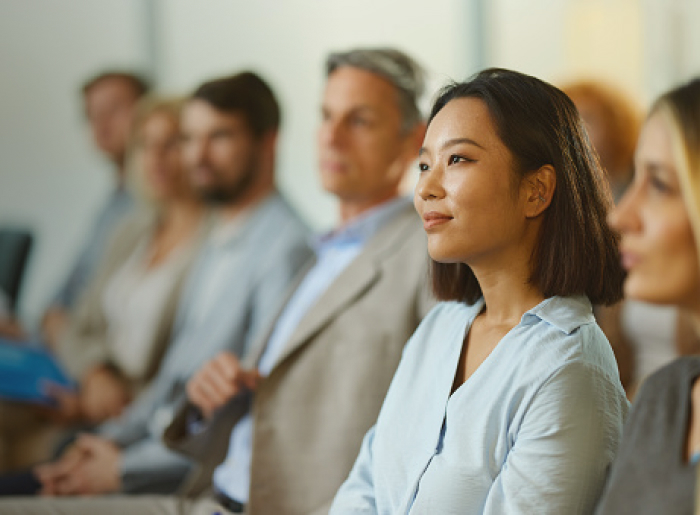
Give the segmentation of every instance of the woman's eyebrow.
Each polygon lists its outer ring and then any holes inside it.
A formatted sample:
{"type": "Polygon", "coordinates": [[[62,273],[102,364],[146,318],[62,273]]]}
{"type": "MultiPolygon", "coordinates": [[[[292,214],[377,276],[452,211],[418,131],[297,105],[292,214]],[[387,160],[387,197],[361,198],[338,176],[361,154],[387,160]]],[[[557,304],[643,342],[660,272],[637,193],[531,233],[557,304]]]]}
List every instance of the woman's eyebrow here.
{"type": "MultiPolygon", "coordinates": [[[[484,149],[482,145],[475,141],[469,138],[455,138],[447,141],[441,145],[441,150],[457,145],[462,144],[469,144],[475,146],[479,148],[484,149]]],[[[422,147],[419,151],[419,156],[426,152],[426,147],[422,147]]]]}

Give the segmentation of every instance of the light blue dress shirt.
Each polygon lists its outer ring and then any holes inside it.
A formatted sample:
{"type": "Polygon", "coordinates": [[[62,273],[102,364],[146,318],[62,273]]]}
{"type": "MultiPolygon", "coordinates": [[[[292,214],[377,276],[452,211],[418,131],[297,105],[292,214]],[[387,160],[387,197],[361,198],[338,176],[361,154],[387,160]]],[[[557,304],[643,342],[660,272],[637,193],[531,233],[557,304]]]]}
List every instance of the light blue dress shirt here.
{"type": "MultiPolygon", "coordinates": [[[[398,198],[369,211],[337,231],[318,238],[313,243],[317,258],[316,262],[306,275],[289,300],[276,322],[258,366],[261,375],[269,374],[300,321],[321,295],[362,250],[367,241],[386,223],[405,207],[411,200],[404,198],[398,198]]],[[[213,480],[215,487],[231,498],[243,503],[247,502],[249,495],[251,455],[252,451],[253,425],[252,415],[246,414],[236,425],[231,434],[227,459],[214,471],[213,480]]]]}
{"type": "Polygon", "coordinates": [[[481,514],[566,515],[592,513],[606,476],[606,469],[615,455],[629,405],[619,380],[615,358],[603,333],[595,323],[589,301],[584,297],[551,297],[523,315],[520,322],[502,340],[466,382],[450,395],[465,336],[475,316],[483,309],[483,299],[472,306],[454,302],[439,304],[422,322],[408,344],[374,428],[367,433],[353,470],[335,498],[330,514],[481,514]]]}

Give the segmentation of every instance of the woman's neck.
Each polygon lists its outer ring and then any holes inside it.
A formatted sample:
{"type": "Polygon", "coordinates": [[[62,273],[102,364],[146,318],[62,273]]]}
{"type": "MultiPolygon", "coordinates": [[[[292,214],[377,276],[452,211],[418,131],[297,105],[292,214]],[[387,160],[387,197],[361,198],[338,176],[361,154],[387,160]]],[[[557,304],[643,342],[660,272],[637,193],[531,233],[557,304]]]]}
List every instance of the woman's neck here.
{"type": "Polygon", "coordinates": [[[523,314],[544,300],[544,296],[538,287],[530,282],[531,267],[528,253],[517,252],[518,255],[505,256],[500,260],[492,259],[483,266],[473,266],[472,270],[482,290],[485,306],[480,316],[494,325],[507,325],[512,327],[518,324],[523,314]]]}

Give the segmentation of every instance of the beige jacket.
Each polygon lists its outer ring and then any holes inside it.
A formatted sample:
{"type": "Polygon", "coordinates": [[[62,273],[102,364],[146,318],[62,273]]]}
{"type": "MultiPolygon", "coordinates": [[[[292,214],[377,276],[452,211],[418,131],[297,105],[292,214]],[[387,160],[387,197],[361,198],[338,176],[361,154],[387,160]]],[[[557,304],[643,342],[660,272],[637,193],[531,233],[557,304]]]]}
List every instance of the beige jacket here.
{"type": "MultiPolygon", "coordinates": [[[[60,336],[55,350],[61,363],[74,378],[79,379],[94,366],[105,363],[110,363],[111,356],[108,339],[107,323],[102,307],[102,298],[108,283],[114,274],[124,263],[135,250],[139,243],[152,235],[157,223],[157,216],[153,211],[144,209],[131,215],[118,226],[108,245],[103,258],[88,286],[79,299],[72,313],[67,327],[60,336]]],[[[194,244],[189,247],[186,263],[170,292],[157,327],[154,338],[150,343],[147,371],[143,378],[132,381],[131,388],[135,394],[154,376],[170,339],[170,335],[181,288],[189,266],[200,245],[209,222],[204,221],[194,244]]]]}
{"type": "MultiPolygon", "coordinates": [[[[408,206],[372,238],[362,252],[334,282],[301,321],[276,365],[257,391],[253,401],[254,431],[250,497],[247,509],[250,514],[294,514],[327,513],[335,493],[349,473],[366,432],[374,423],[406,342],[434,302],[428,287],[426,239],[419,219],[412,207],[408,206]]],[[[200,461],[185,493],[192,495],[210,487],[213,470],[225,458],[232,427],[249,408],[250,396],[235,399],[214,418],[204,431],[192,437],[186,433],[188,407],[183,408],[165,433],[166,443],[200,461]]],[[[247,361],[247,366],[255,366],[271,331],[271,327],[247,361]]]]}

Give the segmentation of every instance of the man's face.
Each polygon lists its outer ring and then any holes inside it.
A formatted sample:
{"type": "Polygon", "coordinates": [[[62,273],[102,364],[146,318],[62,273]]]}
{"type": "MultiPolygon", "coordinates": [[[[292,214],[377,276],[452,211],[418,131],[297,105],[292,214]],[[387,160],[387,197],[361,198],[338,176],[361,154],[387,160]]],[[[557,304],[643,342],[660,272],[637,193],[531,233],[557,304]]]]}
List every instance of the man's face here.
{"type": "Polygon", "coordinates": [[[398,104],[396,91],[390,83],[376,74],[344,65],[332,73],[327,80],[322,106],[322,121],[318,132],[319,164],[323,187],[344,201],[366,204],[374,203],[396,196],[400,182],[408,165],[417,154],[410,142],[411,137],[401,132],[402,119],[398,104]]]}
{"type": "Polygon", "coordinates": [[[238,200],[246,193],[253,182],[259,166],[260,156],[260,144],[251,131],[243,115],[220,111],[203,100],[193,99],[185,105],[182,116],[183,157],[192,185],[205,199],[215,203],[228,204],[238,200]]]}
{"type": "Polygon", "coordinates": [[[136,103],[138,99],[134,89],[128,81],[118,78],[108,78],[94,84],[85,94],[84,98],[86,114],[95,145],[115,163],[120,165],[123,161],[132,124],[136,103]]]}

